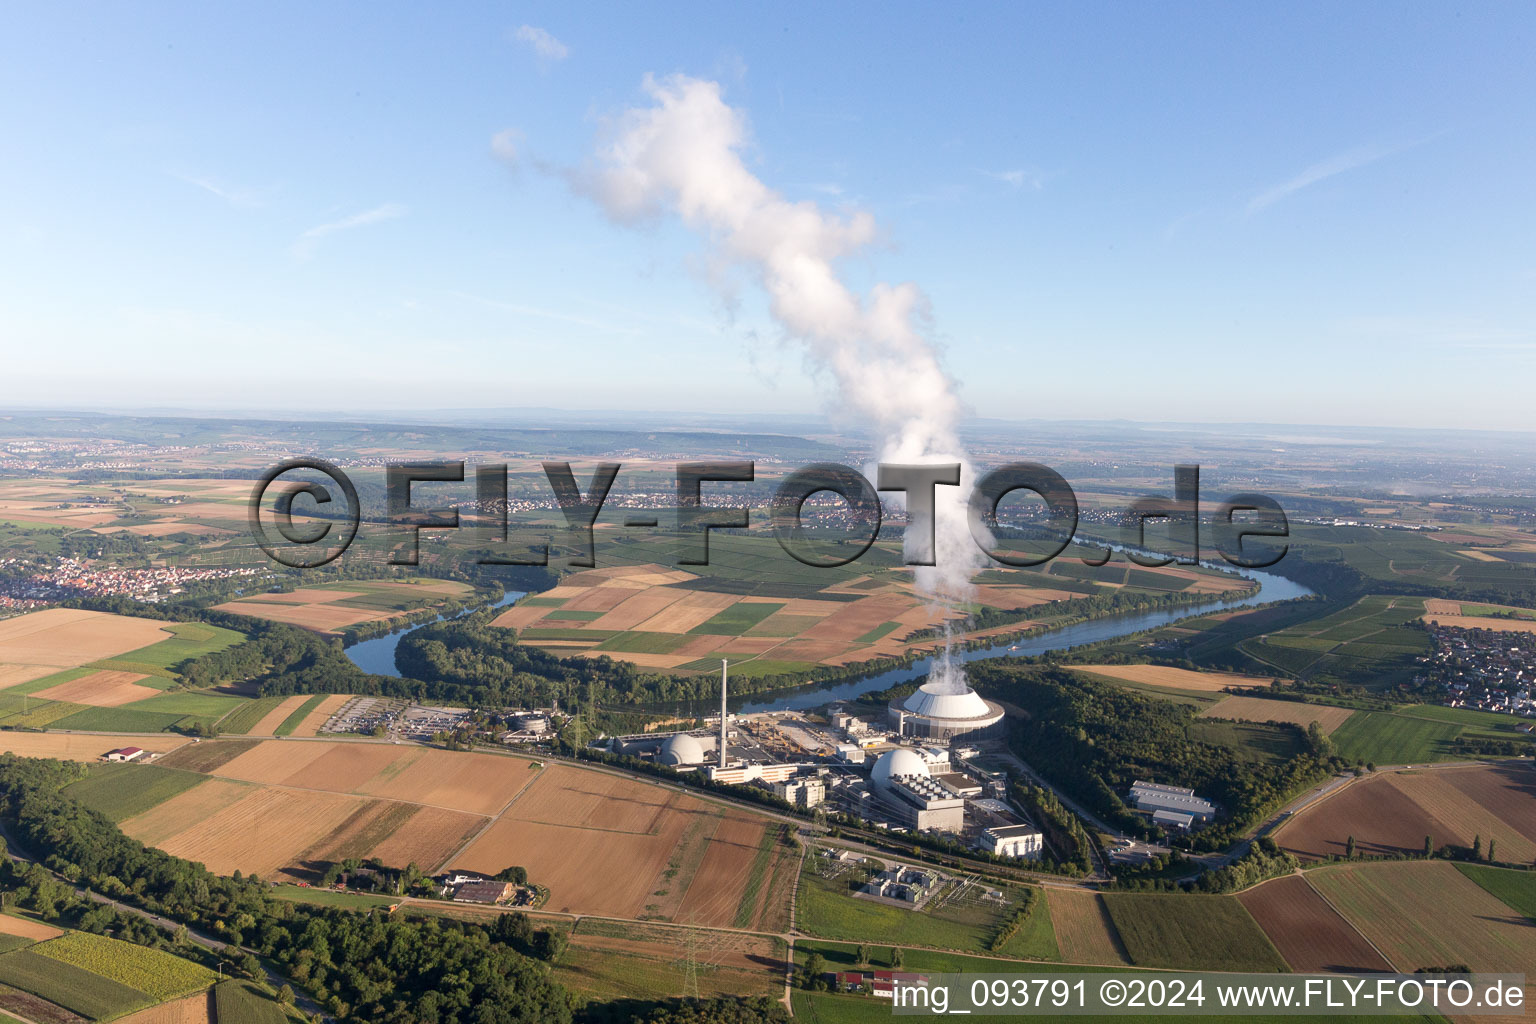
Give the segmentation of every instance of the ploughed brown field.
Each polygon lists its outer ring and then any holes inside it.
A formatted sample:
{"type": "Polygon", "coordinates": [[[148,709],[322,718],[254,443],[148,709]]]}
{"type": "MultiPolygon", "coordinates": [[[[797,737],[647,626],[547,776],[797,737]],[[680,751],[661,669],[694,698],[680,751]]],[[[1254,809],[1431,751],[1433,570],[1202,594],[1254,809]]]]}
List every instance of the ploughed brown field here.
{"type": "Polygon", "coordinates": [[[1536,855],[1536,768],[1513,763],[1382,773],[1352,784],[1296,814],[1279,829],[1274,838],[1284,848],[1303,857],[1318,859],[1345,854],[1348,837],[1354,836],[1358,853],[1370,855],[1422,852],[1426,834],[1436,850],[1447,844],[1470,847],[1477,835],[1482,837],[1485,852],[1490,840],[1495,840],[1497,859],[1528,864],[1536,855]]]}
{"type": "Polygon", "coordinates": [[[0,914],[0,934],[11,935],[41,941],[60,936],[64,931],[39,921],[10,914],[0,914]]]}
{"type": "Polygon", "coordinates": [[[99,707],[115,707],[156,696],[162,691],[138,683],[148,677],[138,673],[114,670],[97,670],[75,679],[33,692],[31,696],[44,700],[61,701],[99,707]]]}
{"type": "Polygon", "coordinates": [[[1392,967],[1351,923],[1338,913],[1300,875],[1291,875],[1269,881],[1238,895],[1239,900],[1254,918],[1295,972],[1390,972],[1392,967]]]}
{"type": "Polygon", "coordinates": [[[117,1024],[214,1024],[215,1019],[212,1003],[211,991],[205,991],[174,1001],[160,1004],[117,1019],[117,1024]]]}

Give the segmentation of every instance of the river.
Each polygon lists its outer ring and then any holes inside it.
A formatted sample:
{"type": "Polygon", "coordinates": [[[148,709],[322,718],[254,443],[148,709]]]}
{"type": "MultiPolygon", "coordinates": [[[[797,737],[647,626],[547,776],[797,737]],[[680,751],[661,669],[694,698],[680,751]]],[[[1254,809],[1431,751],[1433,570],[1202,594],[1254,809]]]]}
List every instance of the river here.
{"type": "MultiPolygon", "coordinates": [[[[400,641],[407,635],[417,629],[443,621],[444,616],[440,615],[433,620],[400,629],[385,635],[359,642],[345,649],[345,653],[350,660],[365,672],[396,677],[400,675],[395,663],[395,654],[400,641]]],[[[489,607],[497,608],[512,604],[527,593],[520,591],[506,591],[501,598],[489,605],[483,605],[461,611],[456,617],[489,607]]]]}
{"type": "MultiPolygon", "coordinates": [[[[965,662],[983,658],[1036,656],[1052,650],[1068,649],[1163,626],[1187,617],[1312,595],[1311,589],[1279,575],[1253,570],[1240,570],[1240,574],[1261,583],[1258,592],[1240,598],[1216,600],[1164,610],[1113,614],[1053,630],[1044,630],[982,648],[955,652],[965,662]]],[[[877,691],[926,675],[933,659],[924,658],[902,667],[844,683],[810,686],[735,699],[730,702],[734,712],[803,710],[877,691]]],[[[346,649],[347,656],[364,671],[382,675],[399,676],[394,660],[396,648],[403,637],[428,622],[356,644],[346,649]]],[[[504,607],[525,596],[525,592],[511,590],[489,607],[504,607]]]]}

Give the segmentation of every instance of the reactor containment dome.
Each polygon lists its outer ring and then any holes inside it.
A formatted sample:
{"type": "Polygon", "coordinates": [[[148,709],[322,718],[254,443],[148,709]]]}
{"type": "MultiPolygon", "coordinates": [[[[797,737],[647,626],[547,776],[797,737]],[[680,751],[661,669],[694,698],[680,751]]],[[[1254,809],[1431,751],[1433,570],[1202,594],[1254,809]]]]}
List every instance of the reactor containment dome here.
{"type": "Polygon", "coordinates": [[[983,698],[968,686],[930,680],[909,696],[893,700],[888,707],[889,725],[901,736],[946,742],[981,739],[1002,735],[1004,712],[1001,705],[983,698]]]}
{"type": "Polygon", "coordinates": [[[702,744],[697,737],[684,733],[679,733],[669,738],[662,746],[658,756],[660,763],[670,765],[699,765],[705,761],[705,752],[702,744]]]}
{"type": "Polygon", "coordinates": [[[877,789],[888,789],[892,778],[907,776],[929,777],[930,772],[927,764],[921,756],[911,749],[897,748],[884,753],[876,762],[871,773],[871,780],[877,789]]]}

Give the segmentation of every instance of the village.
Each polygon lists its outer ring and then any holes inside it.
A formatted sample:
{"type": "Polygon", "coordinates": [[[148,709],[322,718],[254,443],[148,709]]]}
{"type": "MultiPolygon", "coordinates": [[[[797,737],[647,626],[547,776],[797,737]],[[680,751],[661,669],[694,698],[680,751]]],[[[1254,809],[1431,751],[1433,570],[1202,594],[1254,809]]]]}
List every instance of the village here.
{"type": "MultiPolygon", "coordinates": [[[[1428,668],[1417,682],[1444,685],[1446,693],[1444,705],[1536,718],[1536,632],[1478,629],[1431,624],[1428,629],[1436,645],[1433,652],[1417,660],[1428,668]]],[[[1532,731],[1528,724],[1521,730],[1532,731]]]]}

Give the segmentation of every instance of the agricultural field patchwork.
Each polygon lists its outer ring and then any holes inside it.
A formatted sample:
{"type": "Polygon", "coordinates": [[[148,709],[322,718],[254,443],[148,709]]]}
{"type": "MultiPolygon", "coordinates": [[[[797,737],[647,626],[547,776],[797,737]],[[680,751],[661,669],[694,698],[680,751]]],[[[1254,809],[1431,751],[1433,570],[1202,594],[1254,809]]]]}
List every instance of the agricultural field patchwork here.
{"type": "Polygon", "coordinates": [[[236,869],[264,877],[313,881],[329,862],[374,856],[395,867],[415,863],[430,871],[455,866],[491,874],[518,863],[550,891],[550,909],[775,930],[784,928],[799,859],[780,827],[752,814],[627,778],[563,765],[538,769],[522,758],[373,743],[222,740],[204,742],[179,754],[174,764],[106,769],[77,784],[90,802],[117,818],[126,834],[227,875],[236,869]]]}
{"type": "Polygon", "coordinates": [[[1332,908],[1301,876],[1291,875],[1269,881],[1239,894],[1237,898],[1253,917],[1295,972],[1391,972],[1391,966],[1350,923],[1332,908]]]}
{"type": "Polygon", "coordinates": [[[75,609],[52,608],[0,621],[0,688],[7,688],[47,676],[64,669],[76,668],[143,648],[169,638],[165,622],[75,609]]]}
{"type": "Polygon", "coordinates": [[[83,1017],[94,1019],[112,1018],[148,1006],[156,1001],[146,993],[89,970],[39,954],[36,946],[0,954],[0,983],[41,998],[83,1017]]]}
{"type": "Polygon", "coordinates": [[[1527,864],[1536,856],[1536,768],[1514,762],[1497,765],[1474,765],[1377,774],[1354,783],[1297,813],[1277,830],[1275,840],[1284,848],[1305,858],[1343,856],[1351,835],[1361,855],[1393,855],[1421,852],[1427,835],[1436,851],[1446,845],[1469,847],[1480,836],[1485,855],[1490,841],[1495,841],[1497,858],[1527,864]]]}
{"type": "Polygon", "coordinates": [[[294,625],[327,635],[339,635],[348,627],[362,623],[386,620],[417,610],[436,607],[450,600],[464,600],[474,595],[473,586],[453,581],[423,578],[402,580],[358,580],[304,587],[292,591],[255,594],[217,605],[216,610],[294,625]]]}
{"type": "Polygon", "coordinates": [[[56,607],[0,621],[0,723],[9,728],[56,728],[90,731],[151,732],[200,722],[209,725],[239,705],[239,699],[221,695],[164,691],[178,684],[174,668],[191,658],[222,649],[245,639],[242,633],[199,623],[178,623],[56,607]]]}
{"type": "Polygon", "coordinates": [[[634,779],[555,764],[541,770],[533,783],[455,862],[455,866],[491,874],[518,863],[550,891],[548,910],[753,928],[783,917],[797,860],[782,853],[774,830],[748,811],[732,809],[634,779]],[[710,884],[738,883],[739,889],[710,890],[710,884]]]}
{"type": "Polygon", "coordinates": [[[1424,598],[1380,595],[1364,597],[1332,614],[1243,640],[1236,649],[1281,675],[1364,685],[1372,689],[1385,689],[1412,676],[1415,657],[1429,650],[1430,642],[1424,631],[1406,626],[1424,613],[1424,598]]]}
{"type": "Polygon", "coordinates": [[[185,791],[205,782],[205,778],[197,773],[163,767],[158,764],[96,764],[88,777],[66,788],[66,795],[104,814],[114,821],[120,821],[145,812],[185,791]]]}
{"type": "Polygon", "coordinates": [[[1464,863],[1459,863],[1455,866],[1463,874],[1510,907],[1536,924],[1536,872],[1464,863]]]}
{"type": "MultiPolygon", "coordinates": [[[[609,542],[603,551],[609,560],[626,563],[568,575],[553,589],[519,602],[499,615],[493,624],[517,631],[519,640],[565,657],[609,657],[680,674],[713,671],[724,657],[744,676],[802,672],[813,668],[895,656],[934,641],[930,632],[942,622],[913,591],[909,571],[900,567],[894,546],[878,544],[853,566],[816,570],[789,559],[769,537],[720,535],[712,539],[708,576],[662,564],[675,553],[662,543],[609,542]]],[[[1219,594],[1244,586],[1243,580],[1208,571],[1171,567],[1155,570],[1128,569],[1125,565],[1093,568],[1063,557],[1039,571],[993,569],[978,576],[974,604],[964,612],[1011,613],[984,633],[1023,629],[1064,614],[1061,603],[1126,587],[1152,593],[1219,594]]]]}
{"type": "Polygon", "coordinates": [[[1421,967],[1466,963],[1473,971],[1527,973],[1536,961],[1536,928],[1524,917],[1445,861],[1403,861],[1345,866],[1328,866],[1308,873],[1308,880],[1386,956],[1397,970],[1410,973],[1421,967]]]}

